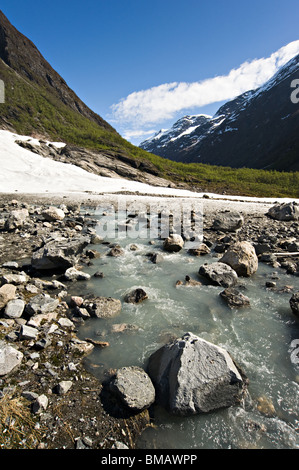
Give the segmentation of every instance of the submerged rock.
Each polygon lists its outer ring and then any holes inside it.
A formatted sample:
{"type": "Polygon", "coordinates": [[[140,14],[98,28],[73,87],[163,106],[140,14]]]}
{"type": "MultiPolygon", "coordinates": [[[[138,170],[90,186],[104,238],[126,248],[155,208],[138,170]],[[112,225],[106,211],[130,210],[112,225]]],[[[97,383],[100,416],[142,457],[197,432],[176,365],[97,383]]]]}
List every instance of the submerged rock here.
{"type": "Polygon", "coordinates": [[[228,288],[226,289],[220,293],[220,295],[226,302],[230,308],[235,308],[248,306],[250,305],[250,301],[248,297],[244,295],[236,289],[232,288],[228,288]]]}
{"type": "Polygon", "coordinates": [[[148,296],[146,292],[141,288],[137,288],[125,296],[125,302],[130,303],[138,304],[147,299],[148,299],[148,296]]]}
{"type": "Polygon", "coordinates": [[[238,276],[236,272],[227,264],[220,262],[214,262],[214,263],[202,265],[199,270],[199,274],[204,277],[214,285],[219,285],[223,287],[229,287],[235,285],[238,280],[238,276]]]}
{"type": "Polygon", "coordinates": [[[224,256],[219,261],[228,265],[235,270],[238,276],[248,277],[252,275],[257,271],[258,267],[258,259],[254,248],[252,244],[246,241],[241,241],[243,242],[238,242],[228,249],[224,256]]]}
{"type": "Polygon", "coordinates": [[[183,415],[189,415],[201,413],[206,413],[219,408],[238,405],[242,399],[247,384],[247,380],[241,373],[227,351],[191,333],[187,333],[183,336],[164,346],[149,357],[148,372],[155,386],[157,402],[174,414],[183,415]]]}

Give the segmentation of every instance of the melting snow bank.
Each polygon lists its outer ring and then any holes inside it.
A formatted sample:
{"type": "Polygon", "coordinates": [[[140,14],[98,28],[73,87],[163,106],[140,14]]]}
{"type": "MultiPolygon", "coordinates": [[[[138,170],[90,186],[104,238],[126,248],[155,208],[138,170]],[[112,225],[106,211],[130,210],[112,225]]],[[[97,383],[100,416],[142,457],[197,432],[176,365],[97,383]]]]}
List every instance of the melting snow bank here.
{"type": "MultiPolygon", "coordinates": [[[[186,190],[156,187],[142,183],[119,178],[102,177],[88,172],[74,165],[64,163],[45,158],[19,146],[15,141],[22,140],[27,140],[34,144],[39,144],[39,141],[28,136],[21,136],[5,130],[0,130],[0,160],[1,164],[0,185],[0,193],[40,194],[59,195],[67,194],[72,195],[86,194],[99,195],[125,193],[131,193],[136,195],[199,198],[207,195],[210,199],[234,201],[274,203],[278,198],[255,198],[214,194],[210,193],[197,193],[186,190]]],[[[53,145],[61,147],[64,143],[52,143],[53,145]]],[[[280,202],[287,202],[293,199],[280,199],[280,202]]]]}

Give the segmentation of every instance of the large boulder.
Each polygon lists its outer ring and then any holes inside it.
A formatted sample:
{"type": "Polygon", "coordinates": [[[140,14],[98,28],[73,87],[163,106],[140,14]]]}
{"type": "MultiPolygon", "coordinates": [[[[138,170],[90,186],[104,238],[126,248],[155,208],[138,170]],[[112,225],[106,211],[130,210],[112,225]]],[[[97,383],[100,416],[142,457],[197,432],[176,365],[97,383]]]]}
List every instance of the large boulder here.
{"type": "Polygon", "coordinates": [[[184,242],[183,238],[179,235],[178,234],[174,234],[165,239],[165,240],[163,244],[163,247],[165,251],[170,252],[179,252],[184,246],[184,242]]]}
{"type": "Polygon", "coordinates": [[[23,354],[19,351],[3,341],[0,341],[0,377],[8,374],[21,364],[23,358],[23,354]]]}
{"type": "Polygon", "coordinates": [[[239,404],[243,397],[247,383],[247,379],[240,371],[229,354],[226,350],[203,339],[189,332],[161,348],[150,356],[148,366],[148,373],[155,387],[157,402],[174,414],[183,415],[189,415],[209,412],[213,410],[239,404]]]}
{"type": "Polygon", "coordinates": [[[90,241],[89,237],[81,236],[69,238],[60,237],[45,244],[44,246],[33,253],[31,263],[34,268],[39,271],[56,270],[65,270],[76,265],[78,261],[78,257],[83,251],[90,241]]]}
{"type": "Polygon", "coordinates": [[[124,367],[118,370],[112,379],[109,385],[111,390],[120,400],[122,404],[134,411],[141,411],[149,407],[155,400],[155,389],[149,376],[144,370],[138,367],[133,366],[129,367],[124,367]]]}
{"type": "Polygon", "coordinates": [[[241,241],[243,242],[238,242],[231,246],[219,261],[228,265],[235,270],[238,276],[248,277],[252,275],[257,271],[258,267],[258,260],[255,249],[252,244],[246,241],[241,241]]]}
{"type": "Polygon", "coordinates": [[[299,218],[299,206],[295,201],[293,202],[284,203],[280,204],[277,204],[271,207],[267,213],[268,216],[276,220],[283,221],[298,220],[299,218]]]}
{"type": "Polygon", "coordinates": [[[212,284],[221,286],[226,288],[235,285],[238,280],[238,276],[236,272],[231,267],[224,263],[218,262],[207,264],[202,265],[199,270],[199,274],[208,280],[212,284]]]}
{"type": "Polygon", "coordinates": [[[219,213],[216,217],[213,222],[212,229],[215,230],[223,231],[234,232],[241,228],[244,222],[244,219],[242,215],[238,212],[233,212],[228,211],[230,212],[219,213]]]}

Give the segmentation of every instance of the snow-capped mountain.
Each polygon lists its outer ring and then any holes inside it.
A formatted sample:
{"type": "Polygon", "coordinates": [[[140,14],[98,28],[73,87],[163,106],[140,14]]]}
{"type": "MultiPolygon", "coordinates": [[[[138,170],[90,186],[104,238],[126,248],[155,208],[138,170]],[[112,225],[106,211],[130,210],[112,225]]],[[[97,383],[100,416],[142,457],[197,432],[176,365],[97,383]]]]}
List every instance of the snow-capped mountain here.
{"type": "Polygon", "coordinates": [[[205,163],[235,167],[262,168],[284,170],[299,170],[299,105],[291,102],[292,81],[299,78],[299,54],[284,66],[266,83],[258,89],[248,91],[221,106],[213,117],[204,115],[186,116],[180,119],[168,130],[163,130],[141,143],[140,147],[154,154],[176,161],[205,163]]]}

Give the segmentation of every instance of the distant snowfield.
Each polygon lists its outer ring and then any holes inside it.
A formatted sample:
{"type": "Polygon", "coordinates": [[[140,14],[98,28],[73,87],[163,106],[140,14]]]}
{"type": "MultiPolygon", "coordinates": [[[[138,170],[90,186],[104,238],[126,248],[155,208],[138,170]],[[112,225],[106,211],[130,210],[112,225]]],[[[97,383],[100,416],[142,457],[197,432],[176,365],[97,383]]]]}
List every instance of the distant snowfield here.
{"type": "MultiPolygon", "coordinates": [[[[0,193],[39,194],[65,195],[90,193],[97,195],[115,194],[121,192],[128,192],[150,196],[168,196],[202,198],[204,194],[208,194],[212,199],[241,200],[250,202],[274,202],[278,199],[263,199],[234,196],[224,196],[207,193],[195,193],[190,191],[157,187],[120,178],[111,178],[94,175],[74,165],[54,161],[49,158],[45,158],[19,146],[15,141],[20,140],[27,140],[34,144],[39,144],[38,140],[25,136],[18,135],[5,130],[0,130],[0,193]]],[[[63,146],[63,143],[52,143],[57,146],[63,146]]],[[[288,201],[292,199],[284,199],[280,201],[288,201]]]]}

